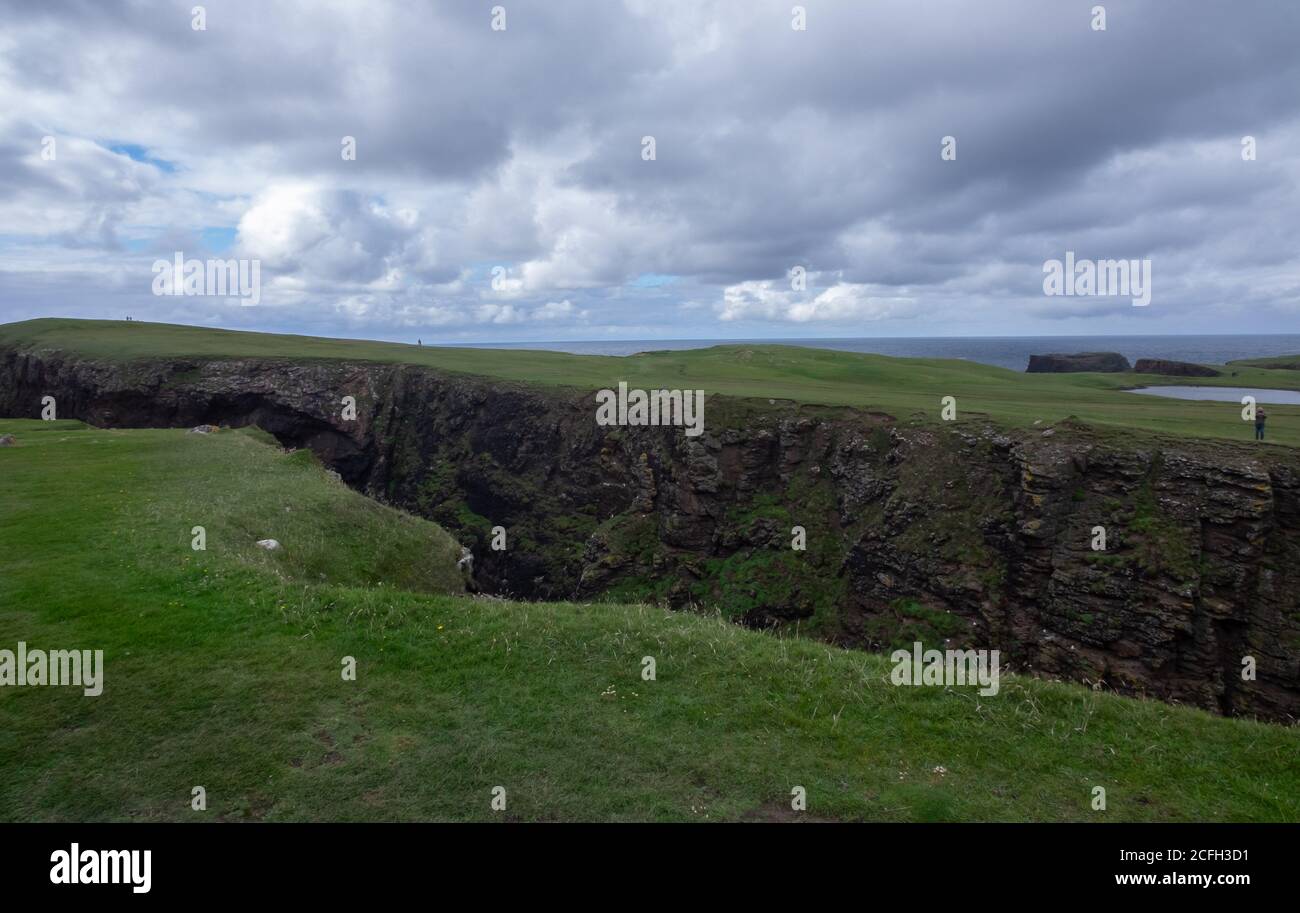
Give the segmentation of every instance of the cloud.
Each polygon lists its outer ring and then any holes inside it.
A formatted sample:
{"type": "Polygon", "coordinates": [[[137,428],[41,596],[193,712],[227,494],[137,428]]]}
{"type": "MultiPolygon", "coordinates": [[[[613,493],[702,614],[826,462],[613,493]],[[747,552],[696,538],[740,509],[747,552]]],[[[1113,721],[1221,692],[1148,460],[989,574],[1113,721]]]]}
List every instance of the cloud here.
{"type": "Polygon", "coordinates": [[[262,260],[264,268],[281,275],[292,274],[322,282],[353,283],[381,283],[391,281],[394,273],[431,264],[427,252],[422,246],[418,228],[419,212],[393,209],[353,191],[331,190],[300,183],[274,186],[257,196],[239,220],[235,246],[242,255],[262,260]]]}
{"type": "Polygon", "coordinates": [[[533,319],[543,321],[552,321],[567,320],[574,317],[582,318],[586,316],[587,312],[576,308],[568,299],[560,302],[549,302],[536,309],[533,313],[533,319]]]}
{"type": "Polygon", "coordinates": [[[876,321],[894,317],[909,317],[915,314],[915,300],[904,298],[886,298],[873,296],[866,284],[838,282],[816,294],[791,290],[788,283],[783,287],[771,280],[746,282],[727,287],[723,294],[723,301],[716,311],[722,321],[761,320],[796,323],[826,322],[876,321]]]}
{"type": "Polygon", "coordinates": [[[566,322],[585,319],[587,312],[574,307],[569,300],[558,302],[548,302],[540,306],[530,308],[512,303],[483,303],[475,307],[473,319],[478,323],[499,325],[559,321],[566,322]]]}
{"type": "Polygon", "coordinates": [[[789,4],[768,0],[596,0],[508,5],[508,29],[492,31],[489,5],[235,0],[209,5],[206,31],[193,31],[189,8],[134,3],[0,0],[0,293],[0,320],[52,314],[137,317],[399,338],[422,326],[459,339],[768,335],[796,332],[956,333],[1242,331],[1243,307],[1255,330],[1299,331],[1300,107],[1299,6],[1258,0],[1184,8],[1155,0],[1133,0],[1094,33],[1088,7],[1023,0],[897,0],[809,5],[806,31],[791,30],[789,4]],[[148,292],[152,258],[233,234],[232,254],[263,261],[263,307],[234,309],[222,302],[151,298],[148,292]],[[1041,296],[1041,264],[1069,249],[1084,257],[1152,258],[1157,282],[1151,308],[1125,311],[1104,300],[1062,302],[1041,296]],[[796,265],[820,279],[796,295],[786,278],[796,265]],[[1258,160],[1242,161],[1242,136],[1257,138],[1258,160]],[[940,138],[956,137],[957,160],[940,159],[940,138]],[[57,160],[40,157],[45,135],[58,140],[57,160]],[[356,138],[356,160],[340,156],[342,137],[356,138]],[[642,136],[656,139],[655,159],[642,158],[642,136]]]}

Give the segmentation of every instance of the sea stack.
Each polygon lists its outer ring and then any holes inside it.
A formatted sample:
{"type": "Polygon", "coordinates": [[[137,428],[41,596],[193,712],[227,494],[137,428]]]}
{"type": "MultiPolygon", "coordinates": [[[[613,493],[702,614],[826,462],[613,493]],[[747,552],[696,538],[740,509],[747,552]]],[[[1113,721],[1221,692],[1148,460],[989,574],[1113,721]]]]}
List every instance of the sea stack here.
{"type": "Polygon", "coordinates": [[[1139,359],[1133,369],[1135,373],[1150,374],[1166,376],[1207,377],[1213,377],[1220,376],[1221,372],[1210,367],[1193,363],[1158,359],[1139,359]]]}
{"type": "Polygon", "coordinates": [[[1091,353],[1031,355],[1026,373],[1059,373],[1092,372],[1117,373],[1131,371],[1132,367],[1127,359],[1122,355],[1114,352],[1091,352],[1091,353]]]}

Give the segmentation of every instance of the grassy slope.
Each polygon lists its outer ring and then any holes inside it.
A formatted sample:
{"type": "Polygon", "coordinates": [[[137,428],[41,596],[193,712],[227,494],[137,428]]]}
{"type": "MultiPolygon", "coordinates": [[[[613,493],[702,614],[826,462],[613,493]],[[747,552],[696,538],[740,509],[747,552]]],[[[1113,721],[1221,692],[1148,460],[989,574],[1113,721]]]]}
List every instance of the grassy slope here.
{"type": "Polygon", "coordinates": [[[364,500],[334,483],[302,455],[287,456],[252,433],[93,430],[72,422],[0,421],[19,446],[0,449],[0,647],[102,648],[106,655],[106,692],[93,700],[74,689],[0,688],[0,819],[488,819],[491,787],[508,788],[508,817],[523,819],[732,819],[786,807],[792,785],[807,787],[812,816],[890,820],[1300,820],[1300,731],[1090,692],[1082,687],[1005,677],[999,696],[979,699],[972,689],[894,688],[885,658],[747,631],[714,619],[638,606],[520,604],[437,594],[454,585],[450,544],[436,528],[364,500]],[[191,552],[188,531],[197,523],[208,528],[208,551],[191,552]],[[250,540],[270,535],[286,543],[281,553],[261,553],[250,540]],[[188,809],[193,785],[208,789],[207,813],[188,809]],[[1089,809],[1092,786],[1107,787],[1109,811],[1089,809]],[[341,680],[340,658],[359,660],[359,681],[341,680]],[[657,660],[658,681],[641,680],[641,658],[657,660]]]}
{"type": "MultiPolygon", "coordinates": [[[[905,419],[916,412],[937,421],[941,396],[956,396],[960,418],[984,415],[1011,426],[1049,423],[1073,415],[1091,424],[1155,431],[1178,435],[1252,441],[1253,431],[1234,404],[1175,401],[1120,392],[1126,387],[1184,383],[1300,389],[1300,374],[1236,365],[1237,377],[1203,378],[1163,378],[1132,374],[1029,375],[964,361],[932,359],[903,359],[788,346],[721,346],[700,350],[651,353],[625,358],[533,351],[422,347],[388,343],[263,334],[137,322],[43,319],[0,326],[0,345],[18,343],[39,348],[67,350],[106,360],[161,356],[339,358],[425,365],[447,370],[591,390],[627,381],[631,387],[699,388],[710,394],[764,397],[883,410],[905,419]]],[[[1271,442],[1300,447],[1300,406],[1269,406],[1271,442]]]]}
{"type": "Polygon", "coordinates": [[[1260,368],[1294,370],[1300,370],[1300,355],[1283,355],[1279,356],[1269,356],[1247,359],[1241,359],[1228,362],[1229,367],[1236,369],[1253,367],[1260,368]]]}

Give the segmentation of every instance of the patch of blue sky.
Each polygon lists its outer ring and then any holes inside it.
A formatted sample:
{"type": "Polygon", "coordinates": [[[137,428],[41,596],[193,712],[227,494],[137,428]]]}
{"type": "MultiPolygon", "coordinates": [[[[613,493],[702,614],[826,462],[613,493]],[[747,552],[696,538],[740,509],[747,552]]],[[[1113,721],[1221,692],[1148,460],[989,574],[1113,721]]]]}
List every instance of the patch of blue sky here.
{"type": "Polygon", "coordinates": [[[121,143],[107,147],[114,153],[127,156],[134,161],[151,165],[166,173],[172,173],[176,171],[176,166],[173,162],[150,155],[145,147],[137,144],[121,143]]]}
{"type": "Polygon", "coordinates": [[[516,264],[507,262],[474,262],[467,265],[468,274],[466,278],[469,281],[490,280],[494,277],[493,270],[499,267],[506,270],[502,278],[510,278],[516,264]]]}
{"type": "Polygon", "coordinates": [[[646,273],[639,276],[627,283],[628,286],[636,288],[656,288],[672,284],[677,281],[680,277],[674,275],[670,275],[646,273]]]}
{"type": "Polygon", "coordinates": [[[226,253],[233,247],[237,232],[236,227],[227,227],[209,226],[202,229],[200,234],[203,244],[211,251],[215,253],[226,253]]]}

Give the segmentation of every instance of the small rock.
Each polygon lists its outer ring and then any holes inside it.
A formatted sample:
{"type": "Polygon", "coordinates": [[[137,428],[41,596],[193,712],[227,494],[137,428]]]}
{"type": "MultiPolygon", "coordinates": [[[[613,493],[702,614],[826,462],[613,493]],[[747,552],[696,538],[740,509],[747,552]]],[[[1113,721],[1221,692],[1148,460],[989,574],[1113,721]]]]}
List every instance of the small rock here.
{"type": "Polygon", "coordinates": [[[191,429],[188,433],[195,434],[208,434],[217,432],[219,430],[216,426],[208,424],[201,424],[191,429]]]}
{"type": "Polygon", "coordinates": [[[1054,429],[1048,429],[1042,432],[1042,437],[1046,437],[1054,435],[1055,431],[1054,429]]]}
{"type": "Polygon", "coordinates": [[[461,557],[457,563],[457,567],[463,578],[467,591],[476,593],[478,588],[474,579],[474,560],[472,552],[469,548],[462,546],[461,553],[461,557]]]}
{"type": "Polygon", "coordinates": [[[0,447],[9,447],[16,446],[16,440],[13,434],[6,434],[4,435],[0,435],[0,447]]]}
{"type": "Polygon", "coordinates": [[[257,546],[269,551],[273,551],[280,548],[280,543],[274,539],[263,539],[256,542],[257,546]]]}

